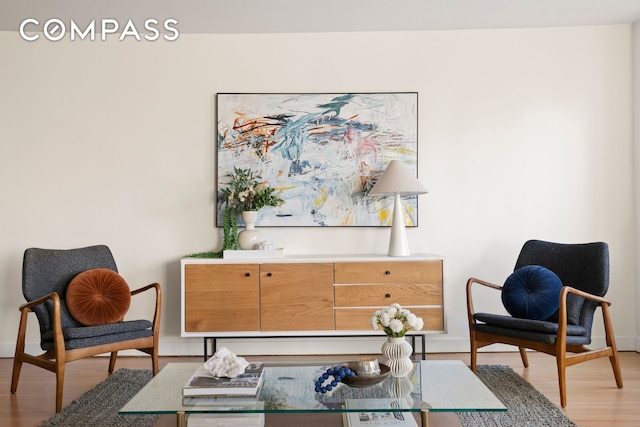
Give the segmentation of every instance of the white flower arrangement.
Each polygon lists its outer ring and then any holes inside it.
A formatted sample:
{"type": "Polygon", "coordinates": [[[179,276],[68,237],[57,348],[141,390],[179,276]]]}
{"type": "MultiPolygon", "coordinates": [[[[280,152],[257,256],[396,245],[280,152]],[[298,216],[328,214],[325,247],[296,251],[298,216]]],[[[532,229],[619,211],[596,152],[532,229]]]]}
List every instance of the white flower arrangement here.
{"type": "Polygon", "coordinates": [[[417,331],[421,330],[424,325],[423,319],[410,312],[409,310],[402,308],[398,303],[394,303],[385,309],[376,311],[371,320],[371,327],[376,331],[380,325],[388,337],[404,337],[408,330],[413,329],[417,331]]]}

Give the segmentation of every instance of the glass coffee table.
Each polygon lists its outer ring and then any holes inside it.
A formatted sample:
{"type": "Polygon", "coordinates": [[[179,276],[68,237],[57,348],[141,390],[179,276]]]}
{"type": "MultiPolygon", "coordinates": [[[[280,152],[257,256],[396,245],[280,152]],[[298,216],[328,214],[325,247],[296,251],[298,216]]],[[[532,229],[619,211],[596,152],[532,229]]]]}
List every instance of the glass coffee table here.
{"type": "Polygon", "coordinates": [[[429,426],[429,413],[434,412],[498,411],[507,411],[506,407],[471,371],[461,360],[424,360],[415,363],[413,371],[403,379],[388,377],[378,384],[366,387],[351,387],[341,383],[329,393],[321,394],[314,391],[315,380],[330,367],[336,365],[301,363],[265,363],[265,376],[263,385],[258,395],[251,397],[182,397],[182,387],[201,363],[169,363],[119,411],[119,415],[136,414],[176,414],[178,427],[187,426],[187,417],[196,414],[207,414],[212,417],[219,416],[262,416],[266,414],[341,413],[345,421],[355,413],[408,414],[419,413],[423,426],[429,426]]]}

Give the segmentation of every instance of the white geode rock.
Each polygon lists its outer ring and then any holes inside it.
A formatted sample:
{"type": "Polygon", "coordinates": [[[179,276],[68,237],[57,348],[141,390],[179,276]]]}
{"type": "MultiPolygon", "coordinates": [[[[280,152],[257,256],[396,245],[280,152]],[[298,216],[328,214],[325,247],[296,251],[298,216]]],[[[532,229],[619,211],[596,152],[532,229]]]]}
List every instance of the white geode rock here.
{"type": "Polygon", "coordinates": [[[261,250],[273,250],[273,244],[270,242],[265,240],[265,241],[260,242],[257,246],[258,249],[261,250]]]}
{"type": "Polygon", "coordinates": [[[237,356],[225,347],[221,347],[213,356],[204,363],[204,368],[215,377],[223,377],[234,378],[239,375],[244,373],[246,368],[250,364],[243,358],[237,356]]]}

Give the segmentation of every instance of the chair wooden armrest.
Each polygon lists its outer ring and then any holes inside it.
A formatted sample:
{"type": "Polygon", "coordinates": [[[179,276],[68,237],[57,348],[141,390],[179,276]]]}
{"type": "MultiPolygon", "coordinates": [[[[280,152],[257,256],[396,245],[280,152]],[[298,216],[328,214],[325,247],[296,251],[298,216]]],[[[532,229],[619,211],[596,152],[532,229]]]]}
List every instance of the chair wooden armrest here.
{"type": "Polygon", "coordinates": [[[44,296],[23,304],[18,308],[21,312],[21,316],[18,335],[18,341],[22,340],[22,351],[24,351],[24,341],[26,337],[26,330],[28,317],[28,313],[33,312],[32,307],[42,304],[51,299],[53,303],[52,327],[54,334],[54,344],[57,346],[62,346],[64,349],[64,339],[62,333],[62,328],[60,302],[60,296],[55,292],[53,292],[44,296]]]}
{"type": "Polygon", "coordinates": [[[37,299],[24,303],[17,308],[21,311],[24,309],[29,309],[31,312],[31,308],[35,306],[39,305],[45,302],[50,299],[54,299],[54,307],[55,305],[55,298],[57,298],[59,303],[59,297],[57,293],[53,292],[37,299]]]}
{"type": "Polygon", "coordinates": [[[496,290],[502,291],[502,286],[495,284],[479,279],[473,277],[468,279],[466,287],[467,307],[468,320],[470,327],[475,321],[473,314],[475,313],[473,305],[472,288],[473,285],[476,284],[496,290]]]}
{"type": "MultiPolygon", "coordinates": [[[[19,306],[19,310],[21,313],[19,324],[16,351],[14,358],[22,361],[26,360],[31,363],[54,372],[55,364],[46,360],[47,355],[55,354],[55,350],[50,350],[39,356],[32,356],[25,353],[26,336],[29,313],[33,312],[32,308],[52,299],[53,305],[52,328],[55,337],[53,337],[55,349],[61,348],[64,349],[64,338],[62,332],[61,320],[60,299],[58,293],[53,292],[37,299],[29,301],[19,306]]],[[[17,386],[17,379],[12,381],[11,391],[14,392],[17,386]]]]}
{"type": "MultiPolygon", "coordinates": [[[[599,303],[603,311],[603,318],[605,325],[605,329],[612,331],[611,321],[608,308],[612,303],[608,300],[599,296],[579,290],[570,286],[563,286],[560,295],[560,302],[558,314],[558,331],[557,333],[559,342],[562,347],[566,346],[567,328],[567,298],[569,293],[574,294],[599,303]]],[[[581,346],[576,348],[580,351],[584,351],[581,346]]],[[[573,351],[578,351],[574,347],[573,351]]]]}
{"type": "Polygon", "coordinates": [[[471,287],[472,284],[475,283],[488,287],[498,290],[499,290],[503,289],[501,285],[497,285],[483,280],[471,277],[467,282],[467,290],[469,291],[471,287]]]}
{"type": "Polygon", "coordinates": [[[574,288],[570,286],[564,286],[563,289],[564,292],[576,294],[577,295],[600,303],[603,304],[611,305],[610,301],[602,297],[582,291],[578,289],[574,288]]]}
{"type": "MultiPolygon", "coordinates": [[[[153,332],[155,344],[154,347],[156,347],[159,335],[160,327],[161,306],[162,302],[162,294],[161,285],[156,282],[137,289],[131,291],[131,296],[137,295],[149,290],[155,290],[155,304],[153,322],[153,332]]],[[[157,355],[156,355],[154,360],[156,360],[154,364],[154,376],[157,372],[157,355]]]]}
{"type": "Polygon", "coordinates": [[[140,288],[133,290],[131,290],[131,294],[132,296],[146,291],[151,289],[155,289],[157,296],[161,291],[161,286],[157,283],[153,283],[140,288]]]}

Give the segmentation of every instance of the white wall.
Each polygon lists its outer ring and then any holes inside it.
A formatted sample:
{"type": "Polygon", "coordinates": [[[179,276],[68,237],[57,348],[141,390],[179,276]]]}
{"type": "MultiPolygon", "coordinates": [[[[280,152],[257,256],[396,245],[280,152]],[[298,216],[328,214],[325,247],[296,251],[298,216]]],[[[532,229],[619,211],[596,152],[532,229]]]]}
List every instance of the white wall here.
{"type": "MultiPolygon", "coordinates": [[[[215,93],[220,92],[312,92],[419,91],[419,176],[430,193],[420,197],[420,228],[408,230],[413,252],[435,252],[445,255],[447,334],[429,337],[428,351],[468,351],[463,284],[470,275],[501,283],[508,276],[522,243],[530,237],[565,242],[604,240],[610,243],[613,313],[619,348],[632,350],[637,333],[635,287],[634,197],[631,93],[632,29],[629,25],[597,27],[431,32],[234,35],[181,35],[177,42],[59,41],[23,42],[15,32],[0,33],[0,182],[2,206],[0,213],[0,356],[12,356],[18,321],[22,252],[29,246],[67,248],[102,242],[111,246],[121,271],[132,287],[159,280],[164,286],[161,354],[201,354],[201,341],[179,338],[179,258],[185,254],[219,248],[222,232],[213,226],[215,179],[215,93]]],[[[389,230],[371,228],[262,229],[264,236],[296,254],[386,252],[389,230]]],[[[229,345],[237,353],[377,351],[380,341],[325,341],[243,342],[229,345]]],[[[150,307],[140,303],[132,309],[134,315],[146,313],[150,307]]],[[[488,310],[501,308],[498,300],[485,302],[488,310]]]]}

